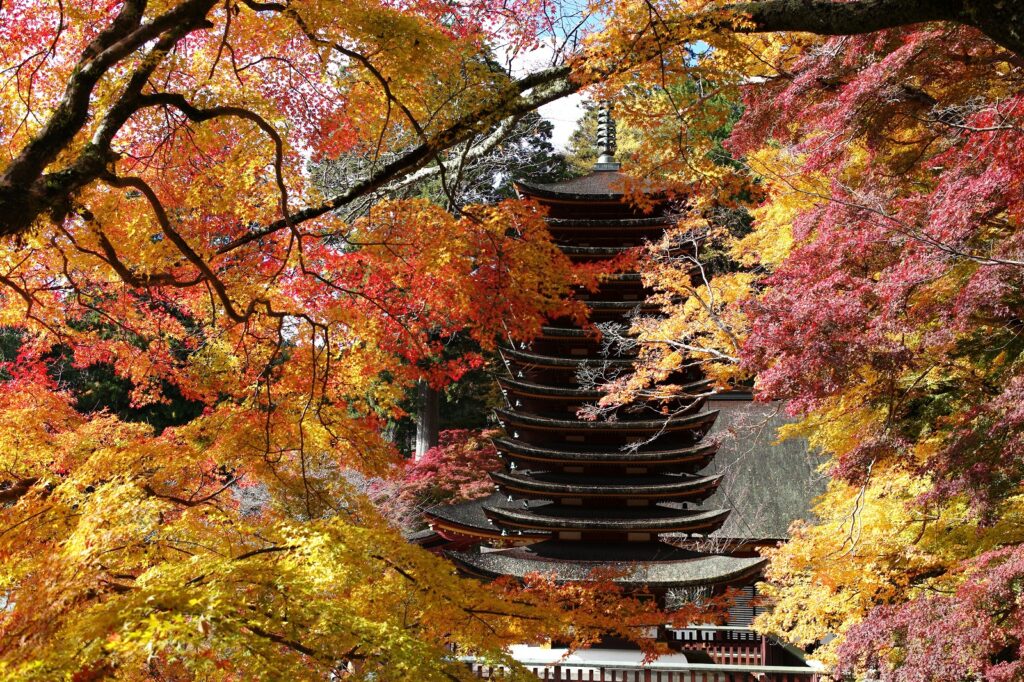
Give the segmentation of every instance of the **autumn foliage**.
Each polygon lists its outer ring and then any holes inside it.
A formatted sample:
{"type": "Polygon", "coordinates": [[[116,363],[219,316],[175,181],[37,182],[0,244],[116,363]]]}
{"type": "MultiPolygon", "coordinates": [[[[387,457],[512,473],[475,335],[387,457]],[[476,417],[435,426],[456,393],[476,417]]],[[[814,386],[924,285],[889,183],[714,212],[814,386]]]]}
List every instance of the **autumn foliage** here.
{"type": "Polygon", "coordinates": [[[494,484],[487,473],[501,469],[502,463],[495,448],[489,441],[494,431],[475,431],[467,429],[454,429],[440,432],[438,444],[426,452],[422,458],[408,463],[403,473],[401,499],[420,508],[436,504],[453,503],[486,497],[494,491],[494,484]]]}
{"type": "Polygon", "coordinates": [[[646,169],[663,172],[689,197],[678,235],[651,249],[651,284],[671,315],[662,320],[638,320],[633,329],[648,343],[639,373],[610,387],[609,403],[657,389],[659,381],[683,364],[699,362],[722,387],[753,377],[759,399],[783,401],[795,421],[780,435],[805,437],[820,450],[832,483],[817,505],[818,522],[794,526],[791,541],[773,552],[764,590],[776,604],[758,625],[803,646],[829,640],[815,655],[845,671],[861,674],[873,669],[887,679],[1019,679],[1021,654],[1019,557],[1024,469],[1021,446],[1021,315],[1024,121],[1020,57],[969,28],[929,23],[849,37],[711,35],[707,53],[676,68],[675,80],[647,91],[624,82],[622,117],[652,131],[646,169]]]}
{"type": "Polygon", "coordinates": [[[406,543],[353,481],[394,473],[397,453],[382,433],[418,380],[441,386],[481,363],[477,355],[443,353],[456,336],[486,350],[499,338],[528,339],[547,316],[580,315],[571,287],[593,285],[597,272],[573,267],[551,241],[537,205],[513,200],[448,212],[407,190],[427,179],[449,192],[464,168],[529,111],[589,85],[616,97],[620,125],[635,129],[634,174],[663,180],[685,216],[653,256],[648,280],[669,316],[635,328],[648,345],[640,373],[613,386],[610,401],[653,389],[680,364],[701,362],[720,386],[755,376],[760,398],[786,401],[800,433],[822,450],[833,482],[819,505],[819,523],[795,527],[792,540],[774,553],[766,587],[777,605],[759,626],[802,644],[838,634],[820,655],[846,669],[877,669],[892,679],[922,679],[936,660],[944,676],[1019,677],[1022,483],[1021,245],[1022,183],[1021,47],[1017,2],[755,2],[606,0],[575,9],[529,0],[67,2],[19,0],[0,4],[0,312],[4,349],[0,381],[0,675],[7,679],[322,679],[343,674],[376,679],[460,679],[469,674],[452,651],[505,662],[504,646],[562,635],[584,645],[606,630],[634,637],[653,613],[603,580],[590,585],[484,585],[458,578],[449,564],[406,543]],[[82,378],[101,371],[125,383],[130,405],[123,409],[83,400],[82,378]],[[538,48],[552,50],[552,65],[515,78],[500,60],[538,48]],[[356,170],[341,189],[320,187],[310,167],[339,159],[356,170]],[[180,404],[156,425],[145,420],[147,406],[180,404]]]}
{"type": "MultiPolygon", "coordinates": [[[[448,148],[477,143],[501,120],[529,110],[552,94],[532,91],[482,59],[484,44],[499,33],[512,49],[530,42],[545,16],[530,3],[504,3],[500,17],[489,2],[452,5],[427,1],[397,5],[372,2],[263,3],[245,2],[4,3],[0,9],[0,200],[5,238],[0,253],[0,317],[5,343],[0,400],[0,676],[6,679],[324,679],[346,673],[383,679],[453,679],[469,674],[452,651],[499,660],[507,643],[540,640],[573,627],[575,618],[554,593],[483,585],[459,578],[449,563],[408,544],[369,501],[355,481],[394,472],[398,452],[382,433],[418,380],[442,385],[481,363],[478,356],[441,353],[455,335],[487,350],[500,338],[526,339],[548,315],[579,313],[566,294],[595,275],[575,269],[550,240],[538,207],[522,201],[463,207],[457,217],[424,199],[391,199],[390,188],[413,173],[442,174],[448,148]],[[325,196],[309,171],[310,162],[342,157],[358,160],[367,171],[338,196],[325,196]],[[130,410],[80,400],[86,387],[71,378],[101,368],[130,387],[130,410]],[[156,427],[139,418],[146,406],[178,401],[191,407],[156,427]],[[345,216],[337,212],[358,198],[363,208],[345,216]]],[[[594,594],[591,639],[597,623],[627,607],[594,594]]]]}

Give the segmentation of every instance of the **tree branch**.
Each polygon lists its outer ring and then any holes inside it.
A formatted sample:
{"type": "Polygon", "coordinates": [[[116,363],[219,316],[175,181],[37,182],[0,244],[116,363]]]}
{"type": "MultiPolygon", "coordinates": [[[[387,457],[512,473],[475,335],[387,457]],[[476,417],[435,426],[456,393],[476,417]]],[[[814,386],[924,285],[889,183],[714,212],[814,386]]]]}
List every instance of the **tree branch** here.
{"type": "MultiPolygon", "coordinates": [[[[134,0],[124,3],[117,17],[87,47],[68,82],[62,99],[40,131],[7,166],[0,177],[0,214],[5,218],[0,224],[0,237],[22,233],[28,229],[40,214],[49,212],[57,219],[64,219],[70,194],[97,178],[109,160],[109,150],[89,143],[72,165],[58,172],[43,174],[46,167],[53,162],[87,123],[95,86],[111,68],[149,42],[164,36],[157,48],[161,52],[188,33],[209,25],[206,16],[217,0],[187,0],[149,22],[142,23],[146,1],[134,0]]],[[[154,63],[145,60],[134,73],[144,80],[152,71],[154,63]]],[[[133,98],[135,93],[128,87],[120,103],[133,98]]]]}
{"type": "Polygon", "coordinates": [[[727,8],[734,15],[745,16],[751,22],[751,26],[735,28],[741,32],[805,32],[823,35],[855,35],[926,22],[946,21],[972,26],[980,30],[995,42],[1020,56],[1024,56],[1024,0],[1011,0],[995,3],[982,0],[858,0],[850,2],[837,2],[833,0],[762,0],[757,2],[738,3],[727,8]]]}
{"type": "MultiPolygon", "coordinates": [[[[388,163],[380,167],[342,193],[318,205],[295,211],[291,216],[295,225],[320,217],[415,171],[429,163],[438,151],[446,149],[465,141],[481,131],[486,130],[495,122],[509,117],[520,116],[548,103],[579,90],[584,84],[570,78],[571,70],[569,66],[559,66],[540,71],[514,82],[504,95],[475,111],[462,116],[447,128],[388,163]]],[[[275,233],[289,226],[286,220],[278,220],[234,240],[218,249],[217,254],[224,254],[275,233]]]]}

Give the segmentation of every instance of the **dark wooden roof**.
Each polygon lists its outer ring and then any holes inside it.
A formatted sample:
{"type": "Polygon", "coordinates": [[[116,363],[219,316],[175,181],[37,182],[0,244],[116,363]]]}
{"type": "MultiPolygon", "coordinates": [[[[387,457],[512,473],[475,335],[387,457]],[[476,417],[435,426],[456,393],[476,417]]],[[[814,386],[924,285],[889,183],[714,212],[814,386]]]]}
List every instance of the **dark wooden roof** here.
{"type": "Polygon", "coordinates": [[[576,327],[563,327],[547,325],[541,327],[541,336],[555,338],[596,338],[600,337],[600,333],[595,329],[583,329],[576,327]]]}
{"type": "MultiPolygon", "coordinates": [[[[497,380],[501,388],[517,393],[527,395],[538,395],[558,397],[568,397],[583,400],[589,400],[596,401],[606,394],[602,391],[597,389],[582,389],[567,387],[550,386],[531,382],[521,381],[499,376],[497,380]]],[[[683,384],[682,389],[687,395],[708,390],[711,381],[705,380],[683,384]]]]}
{"type": "Polygon", "coordinates": [[[594,570],[616,572],[615,582],[628,586],[645,586],[655,589],[744,582],[756,576],[765,562],[759,558],[739,558],[721,555],[709,555],[678,549],[662,543],[627,543],[616,546],[603,543],[562,543],[552,540],[517,548],[480,553],[468,552],[447,552],[450,557],[480,577],[495,577],[506,575],[520,578],[537,573],[552,576],[557,582],[584,581],[593,578],[594,570]]]}
{"type": "Polygon", "coordinates": [[[523,427],[529,427],[565,431],[589,431],[612,432],[617,434],[632,433],[669,433],[675,431],[697,429],[713,424],[718,415],[718,411],[708,411],[664,419],[629,419],[584,421],[573,419],[555,419],[496,408],[495,412],[502,425],[506,422],[523,427]]]}
{"type": "Polygon", "coordinates": [[[543,198],[604,199],[611,200],[620,198],[624,195],[622,191],[629,177],[619,172],[609,171],[595,171],[586,175],[554,183],[531,183],[519,182],[516,186],[520,193],[543,198]]]}
{"type": "MultiPolygon", "coordinates": [[[[463,529],[470,532],[493,536],[502,536],[502,529],[492,523],[484,511],[484,505],[494,508],[509,506],[524,507],[524,501],[520,500],[510,502],[506,495],[496,492],[488,497],[449,505],[438,505],[431,507],[424,512],[424,516],[431,525],[439,523],[450,528],[463,529]]],[[[532,501],[525,504],[535,506],[543,503],[539,501],[532,501]]],[[[547,537],[547,533],[535,533],[536,537],[547,537]]],[[[525,535],[532,535],[526,531],[525,535]]]]}
{"type": "Polygon", "coordinates": [[[642,275],[638,272],[624,272],[622,273],[614,273],[600,276],[601,281],[604,282],[610,281],[615,282],[642,282],[642,275]]]}
{"type": "Polygon", "coordinates": [[[657,450],[587,450],[553,449],[537,447],[517,439],[507,438],[495,438],[491,440],[500,452],[513,456],[519,455],[525,458],[556,462],[583,463],[611,463],[638,464],[664,462],[684,462],[709,459],[714,456],[718,445],[714,443],[703,443],[691,447],[657,450]]]}
{"type": "Polygon", "coordinates": [[[591,477],[553,472],[514,471],[510,472],[493,472],[489,475],[497,484],[515,489],[554,497],[577,496],[657,497],[664,498],[697,493],[714,490],[722,476],[699,476],[683,474],[665,474],[645,476],[632,476],[628,478],[591,477]]]}
{"type": "Polygon", "coordinates": [[[806,441],[798,438],[777,442],[777,429],[790,421],[783,413],[780,405],[759,403],[743,400],[712,399],[708,404],[721,412],[720,416],[708,437],[719,442],[718,455],[704,472],[724,475],[718,491],[706,502],[710,506],[728,506],[734,511],[723,527],[713,535],[722,537],[755,540],[784,539],[788,537],[788,528],[794,520],[812,518],[811,509],[814,498],[825,492],[826,478],[819,468],[824,459],[820,454],[810,449],[806,441]]]}
{"type": "MultiPolygon", "coordinates": [[[[554,183],[516,183],[519,193],[541,198],[581,200],[588,201],[621,201],[624,188],[631,179],[628,175],[615,171],[595,171],[586,175],[554,183]]],[[[655,186],[650,182],[643,182],[640,191],[653,196],[657,194],[655,186]]]]}
{"type": "Polygon", "coordinates": [[[557,386],[550,386],[531,382],[521,381],[499,376],[497,380],[501,388],[516,393],[527,395],[539,395],[597,401],[605,394],[601,391],[596,390],[557,386]]]}
{"type": "Polygon", "coordinates": [[[584,358],[552,356],[518,350],[507,347],[500,347],[500,351],[503,357],[519,364],[529,364],[547,367],[565,367],[578,368],[579,366],[600,367],[606,366],[627,368],[632,366],[634,361],[630,359],[612,358],[584,358]]]}
{"type": "Polygon", "coordinates": [[[632,249],[636,249],[636,246],[581,246],[559,245],[559,249],[567,256],[581,256],[597,258],[608,258],[616,256],[632,249]]]}
{"type": "Polygon", "coordinates": [[[730,513],[729,509],[678,509],[654,505],[639,507],[615,507],[611,508],[566,506],[552,503],[517,507],[483,505],[483,510],[492,521],[497,520],[500,524],[539,530],[567,530],[621,532],[674,532],[685,533],[698,532],[704,534],[720,527],[730,513]]]}
{"type": "Polygon", "coordinates": [[[627,227],[655,227],[671,225],[681,219],[684,214],[680,213],[658,215],[635,218],[613,218],[609,219],[591,218],[548,218],[545,222],[554,227],[592,227],[601,228],[606,227],[610,228],[627,227]]]}
{"type": "Polygon", "coordinates": [[[639,309],[649,313],[660,310],[660,306],[640,300],[622,301],[610,301],[584,300],[583,302],[591,311],[604,310],[626,313],[639,309]]]}

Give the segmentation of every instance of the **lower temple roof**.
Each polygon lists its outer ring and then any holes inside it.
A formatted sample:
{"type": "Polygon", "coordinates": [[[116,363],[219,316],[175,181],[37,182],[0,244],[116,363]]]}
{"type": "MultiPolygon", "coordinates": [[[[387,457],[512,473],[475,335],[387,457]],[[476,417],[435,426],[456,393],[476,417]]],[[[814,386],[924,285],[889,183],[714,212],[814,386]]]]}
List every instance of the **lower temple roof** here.
{"type": "Polygon", "coordinates": [[[500,525],[548,531],[571,530],[606,532],[694,532],[703,534],[719,528],[730,513],[730,509],[679,509],[655,505],[636,507],[584,507],[547,503],[520,507],[501,505],[495,506],[483,505],[484,514],[500,525]]]}
{"type": "MultiPolygon", "coordinates": [[[[502,529],[491,522],[484,511],[484,505],[494,508],[513,505],[520,509],[524,508],[523,500],[509,501],[507,496],[496,492],[488,497],[454,504],[436,505],[425,510],[424,516],[436,530],[440,525],[450,530],[475,535],[495,537],[503,535],[502,529]]],[[[551,534],[543,532],[521,531],[520,536],[525,539],[532,537],[545,538],[551,534]]],[[[524,503],[533,506],[545,503],[543,501],[533,501],[524,503]]]]}
{"type": "Polygon", "coordinates": [[[680,549],[660,542],[640,543],[591,543],[548,540],[524,547],[482,552],[449,552],[445,553],[470,572],[483,577],[513,576],[520,579],[535,573],[551,576],[558,582],[594,580],[594,572],[613,572],[613,582],[625,585],[644,586],[657,589],[740,582],[756,576],[766,560],[759,558],[741,558],[722,555],[711,555],[680,549]]]}

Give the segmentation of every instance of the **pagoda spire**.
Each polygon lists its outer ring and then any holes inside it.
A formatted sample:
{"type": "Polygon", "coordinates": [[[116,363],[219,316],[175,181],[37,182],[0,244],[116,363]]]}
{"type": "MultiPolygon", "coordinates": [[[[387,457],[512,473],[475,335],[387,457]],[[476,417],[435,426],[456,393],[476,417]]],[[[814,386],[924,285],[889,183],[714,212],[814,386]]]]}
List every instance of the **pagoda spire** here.
{"type": "Polygon", "coordinates": [[[616,135],[616,124],[612,114],[612,104],[607,100],[602,100],[599,105],[598,114],[597,139],[598,159],[594,167],[594,171],[618,171],[622,165],[614,159],[617,148],[616,135]]]}

